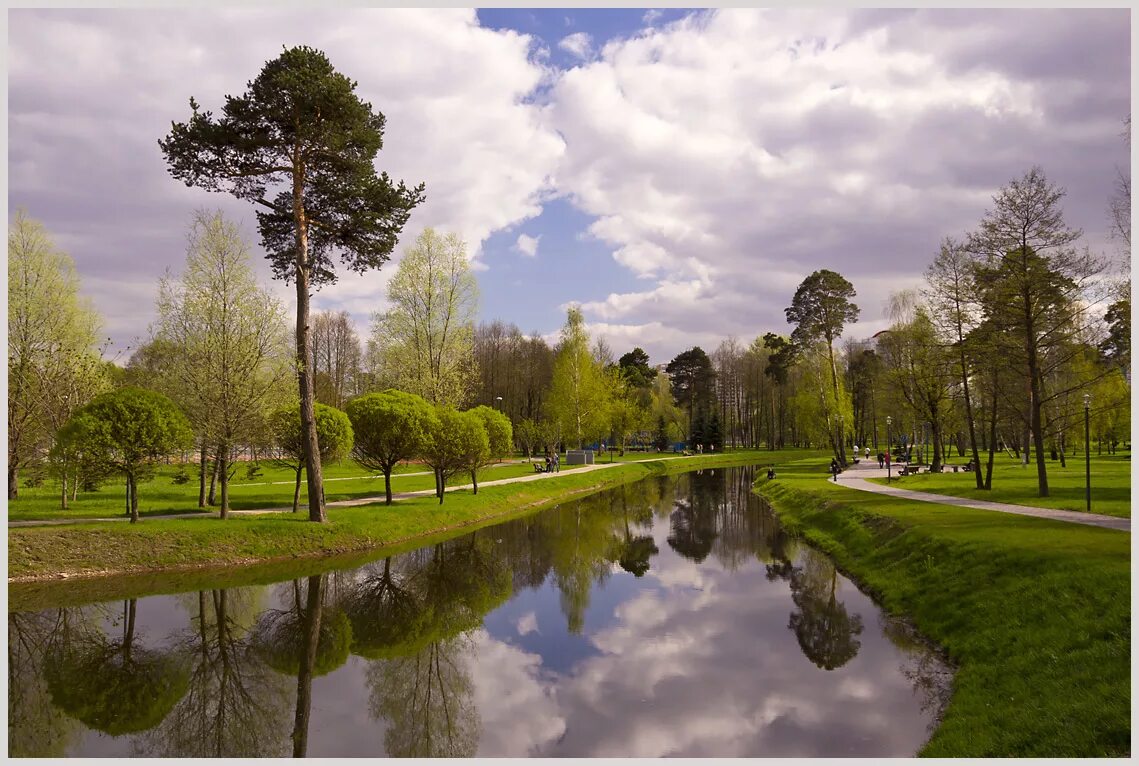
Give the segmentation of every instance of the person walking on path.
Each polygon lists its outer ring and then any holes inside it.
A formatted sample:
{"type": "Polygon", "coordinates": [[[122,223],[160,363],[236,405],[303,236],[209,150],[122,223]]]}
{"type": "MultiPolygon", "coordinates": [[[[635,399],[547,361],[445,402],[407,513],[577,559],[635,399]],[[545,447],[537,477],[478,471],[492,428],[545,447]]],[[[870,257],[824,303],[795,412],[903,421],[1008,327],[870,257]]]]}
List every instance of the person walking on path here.
{"type": "Polygon", "coordinates": [[[555,472],[560,472],[560,453],[555,452],[553,457],[553,461],[555,472]]]}
{"type": "Polygon", "coordinates": [[[865,451],[865,458],[868,462],[869,461],[870,455],[870,449],[867,445],[864,449],[865,451]]]}
{"type": "Polygon", "coordinates": [[[836,459],[832,458],[830,468],[834,481],[837,482],[837,476],[839,472],[839,467],[836,459]]]}

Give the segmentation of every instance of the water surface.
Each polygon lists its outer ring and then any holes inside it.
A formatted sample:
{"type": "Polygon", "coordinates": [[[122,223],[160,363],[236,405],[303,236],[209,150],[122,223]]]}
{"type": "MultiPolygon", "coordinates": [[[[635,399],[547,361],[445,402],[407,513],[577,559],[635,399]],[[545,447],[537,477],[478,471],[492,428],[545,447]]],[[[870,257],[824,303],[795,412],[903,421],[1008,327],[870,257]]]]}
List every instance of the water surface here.
{"type": "Polygon", "coordinates": [[[947,695],[948,669],[905,625],[888,618],[820,553],[787,537],[762,501],[750,492],[753,469],[729,469],[653,478],[356,569],[276,583],[9,614],[9,755],[124,756],[755,756],[912,756],[925,742],[947,695]]]}

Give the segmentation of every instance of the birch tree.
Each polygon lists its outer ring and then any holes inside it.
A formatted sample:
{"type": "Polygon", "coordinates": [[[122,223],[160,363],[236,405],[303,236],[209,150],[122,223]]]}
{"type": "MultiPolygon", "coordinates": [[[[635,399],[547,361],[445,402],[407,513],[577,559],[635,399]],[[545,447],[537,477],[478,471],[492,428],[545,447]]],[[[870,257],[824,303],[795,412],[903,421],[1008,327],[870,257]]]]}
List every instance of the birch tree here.
{"type": "Polygon", "coordinates": [[[427,227],[405,254],[388,288],[389,311],[373,315],[373,344],[381,350],[384,369],[397,388],[419,395],[435,405],[461,406],[468,398],[474,378],[474,322],[478,309],[478,284],[469,264],[464,241],[455,233],[441,234],[427,227]]]}
{"type": "MultiPolygon", "coordinates": [[[[8,247],[8,500],[18,498],[19,469],[40,458],[55,434],[78,408],[108,387],[99,350],[100,319],[88,301],[79,297],[79,279],[71,257],[57,249],[44,226],[18,209],[9,224],[8,247]]],[[[66,507],[68,471],[62,473],[62,506],[66,507]]]]}
{"type": "Polygon", "coordinates": [[[552,419],[560,425],[562,433],[580,448],[587,437],[599,436],[607,426],[608,393],[602,368],[590,351],[589,337],[584,327],[584,319],[579,309],[571,307],[568,312],[567,320],[561,332],[561,339],[555,360],[553,380],[547,404],[552,419]]]}
{"type": "Polygon", "coordinates": [[[235,448],[249,441],[260,429],[269,411],[284,398],[290,371],[287,350],[287,335],[284,310],[270,292],[259,287],[250,265],[248,248],[235,225],[219,213],[196,212],[191,225],[185,270],[177,280],[168,274],[160,283],[157,310],[156,337],[180,350],[169,373],[177,379],[177,389],[187,397],[186,407],[204,444],[216,446],[216,461],[221,490],[220,511],[222,519],[229,517],[229,465],[235,448]]]}

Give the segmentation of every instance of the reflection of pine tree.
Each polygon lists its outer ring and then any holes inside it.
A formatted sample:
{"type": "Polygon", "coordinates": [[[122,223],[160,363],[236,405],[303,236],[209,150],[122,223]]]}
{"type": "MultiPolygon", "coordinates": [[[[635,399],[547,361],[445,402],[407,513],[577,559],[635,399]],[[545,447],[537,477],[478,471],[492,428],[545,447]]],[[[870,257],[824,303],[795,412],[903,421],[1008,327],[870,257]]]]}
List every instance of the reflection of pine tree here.
{"type": "Polygon", "coordinates": [[[630,524],[638,526],[651,524],[651,507],[641,503],[635,503],[632,512],[629,507],[627,486],[623,485],[612,493],[620,507],[624,530],[624,535],[613,537],[614,556],[619,565],[626,571],[637,577],[643,576],[650,569],[650,558],[659,552],[652,535],[633,536],[630,524]]]}
{"type": "Polygon", "coordinates": [[[684,557],[699,563],[709,555],[717,535],[715,509],[715,489],[717,482],[715,472],[697,472],[686,477],[688,484],[685,498],[677,500],[670,518],[670,534],[667,540],[670,547],[684,557]]]}
{"type": "Polygon", "coordinates": [[[861,643],[855,638],[863,629],[861,616],[848,614],[843,604],[836,600],[837,571],[827,557],[808,549],[804,567],[792,569],[790,576],[792,598],[799,610],[790,616],[789,628],[793,630],[804,654],[816,665],[827,670],[833,670],[849,662],[858,652],[861,643]]]}
{"type": "Polygon", "coordinates": [[[240,619],[236,617],[253,598],[252,589],[236,588],[227,590],[199,591],[191,629],[178,638],[176,646],[190,661],[189,687],[185,696],[160,726],[135,743],[137,754],[163,757],[228,757],[284,756],[288,753],[288,730],[289,683],[266,664],[240,619]]]}
{"type": "Polygon", "coordinates": [[[432,642],[416,654],[371,663],[366,673],[366,682],[370,690],[369,707],[373,717],[386,719],[388,725],[384,734],[384,744],[388,757],[469,757],[475,754],[481,734],[481,722],[473,696],[473,685],[465,667],[465,654],[473,650],[473,641],[465,634],[444,640],[432,642]]]}

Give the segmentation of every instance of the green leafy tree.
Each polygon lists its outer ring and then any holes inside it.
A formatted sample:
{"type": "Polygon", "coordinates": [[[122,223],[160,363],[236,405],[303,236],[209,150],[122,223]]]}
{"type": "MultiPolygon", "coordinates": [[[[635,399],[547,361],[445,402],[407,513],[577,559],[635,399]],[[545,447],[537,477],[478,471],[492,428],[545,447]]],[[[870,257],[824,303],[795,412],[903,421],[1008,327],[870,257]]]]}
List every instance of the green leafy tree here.
{"type": "Polygon", "coordinates": [[[580,448],[586,439],[600,436],[606,428],[609,393],[604,378],[602,367],[594,358],[589,348],[589,337],[584,326],[584,319],[579,309],[572,307],[568,311],[567,320],[561,332],[561,339],[555,360],[553,382],[546,402],[551,418],[557,422],[566,438],[580,448]]]}
{"type": "Polygon", "coordinates": [[[541,432],[539,424],[530,418],[522,418],[514,432],[515,436],[518,440],[519,444],[527,458],[531,457],[534,451],[535,446],[541,441],[541,432]]]}
{"type": "MultiPolygon", "coordinates": [[[[436,407],[436,418],[432,424],[422,456],[426,464],[433,469],[436,480],[436,494],[440,505],[444,500],[446,482],[461,471],[470,470],[471,465],[485,459],[485,455],[489,453],[489,440],[481,419],[472,413],[460,412],[449,406],[436,407]]],[[[474,489],[477,494],[477,483],[474,489]]]]}
{"type": "MultiPolygon", "coordinates": [[[[471,468],[472,483],[477,495],[477,470],[482,467],[509,455],[513,446],[513,433],[510,421],[504,414],[490,407],[481,405],[468,411],[478,417],[481,421],[488,438],[488,449],[483,460],[471,468]]],[[[478,457],[477,453],[471,457],[478,457]]]]}
{"type": "Polygon", "coordinates": [[[456,233],[440,234],[427,227],[405,254],[388,286],[389,311],[373,316],[372,348],[377,349],[386,375],[399,388],[418,394],[433,404],[463,405],[468,399],[474,376],[474,322],[478,309],[478,286],[466,254],[466,245],[456,233]]]}
{"type": "Polygon", "coordinates": [[[715,392],[715,372],[709,357],[698,345],[677,355],[666,367],[673,397],[678,405],[686,409],[688,416],[687,431],[689,439],[695,441],[693,434],[694,421],[697,411],[706,410],[711,406],[715,392]]]}
{"type": "MultiPolygon", "coordinates": [[[[101,320],[87,301],[79,297],[79,280],[71,257],[57,249],[43,225],[18,210],[10,220],[8,238],[8,500],[18,498],[19,469],[40,459],[52,437],[79,407],[109,386],[97,346],[101,320]]],[[[63,508],[67,507],[67,472],[61,474],[63,508]]]]}
{"type": "Polygon", "coordinates": [[[1093,279],[1103,270],[1103,263],[1086,251],[1080,252],[1073,247],[1083,232],[1067,227],[1060,204],[1066,192],[1048,181],[1042,169],[1034,166],[1021,178],[1012,180],[993,197],[994,207],[986,212],[976,231],[970,234],[964,247],[980,261],[974,270],[983,316],[994,324],[995,331],[1017,337],[1024,350],[1015,354],[1014,361],[1021,368],[1028,385],[1029,402],[1024,424],[1030,432],[1037,466],[1038,493],[1042,498],[1049,495],[1044,445],[1043,408],[1050,397],[1058,393],[1045,390],[1049,373],[1070,362],[1080,352],[1078,338],[1088,327],[1085,305],[1093,279]]]}
{"type": "Polygon", "coordinates": [[[288,364],[285,316],[279,302],[270,292],[259,287],[249,261],[248,249],[236,225],[217,213],[196,212],[191,228],[185,272],[176,280],[168,276],[160,282],[155,336],[177,349],[166,369],[204,445],[216,445],[217,474],[221,489],[220,516],[228,518],[230,459],[234,448],[254,441],[269,410],[287,396],[288,364]]]}
{"type": "Polygon", "coordinates": [[[436,414],[430,404],[418,395],[394,389],[389,389],[381,393],[367,394],[348,402],[347,413],[354,432],[353,456],[360,465],[370,470],[382,472],[385,478],[386,504],[392,505],[391,473],[399,462],[416,458],[425,450],[436,414]]]}
{"type": "MultiPolygon", "coordinates": [[[[270,428],[274,442],[279,454],[275,461],[295,471],[295,486],[293,506],[293,513],[298,512],[302,471],[307,472],[307,461],[304,455],[304,436],[299,407],[294,405],[276,411],[270,418],[270,428]]],[[[315,408],[315,419],[320,447],[320,463],[338,461],[348,456],[353,449],[354,435],[351,422],[347,414],[332,407],[316,403],[315,408]]]]}
{"type": "Polygon", "coordinates": [[[137,482],[146,475],[153,464],[173,453],[186,449],[192,444],[192,432],[185,416],[171,400],[161,393],[133,387],[126,387],[102,394],[80,409],[64,428],[64,438],[87,456],[89,461],[126,477],[127,513],[134,524],[138,519],[137,482]]]}
{"type": "Polygon", "coordinates": [[[1130,300],[1124,299],[1115,302],[1108,306],[1104,316],[1104,321],[1107,326],[1107,336],[1099,345],[1099,349],[1105,360],[1118,367],[1125,372],[1130,371],[1130,349],[1131,323],[1130,300]]]}
{"type": "Polygon", "coordinates": [[[169,134],[158,142],[173,177],[191,186],[230,194],[263,207],[257,213],[262,242],[276,277],[295,283],[297,299],[296,354],[304,458],[309,480],[309,516],[312,521],[324,522],[323,487],[314,402],[314,362],[309,315],[311,290],[335,282],[334,252],[349,270],[359,273],[382,266],[388,259],[413,208],[423,199],[423,185],[410,189],[376,172],[374,162],[381,147],[385,118],[355,94],[356,83],[335,70],[323,52],[304,46],[290,48],[266,65],[241,97],[227,96],[219,119],[190,99],[191,118],[185,123],[173,123],[169,134]]]}
{"type": "Polygon", "coordinates": [[[618,365],[631,385],[640,388],[648,388],[657,375],[657,370],[649,364],[650,360],[648,354],[638,346],[631,351],[622,355],[618,361],[618,365]]]}
{"type": "MultiPolygon", "coordinates": [[[[785,310],[787,322],[796,326],[791,341],[801,347],[819,340],[825,341],[830,370],[831,392],[826,398],[837,398],[840,387],[834,343],[841,335],[845,324],[856,321],[860,310],[851,300],[856,294],[852,284],[836,272],[824,269],[813,272],[797,288],[790,307],[785,310]]],[[[844,466],[847,462],[845,452],[845,424],[842,414],[827,410],[824,414],[827,420],[828,434],[836,458],[844,466]]]]}

